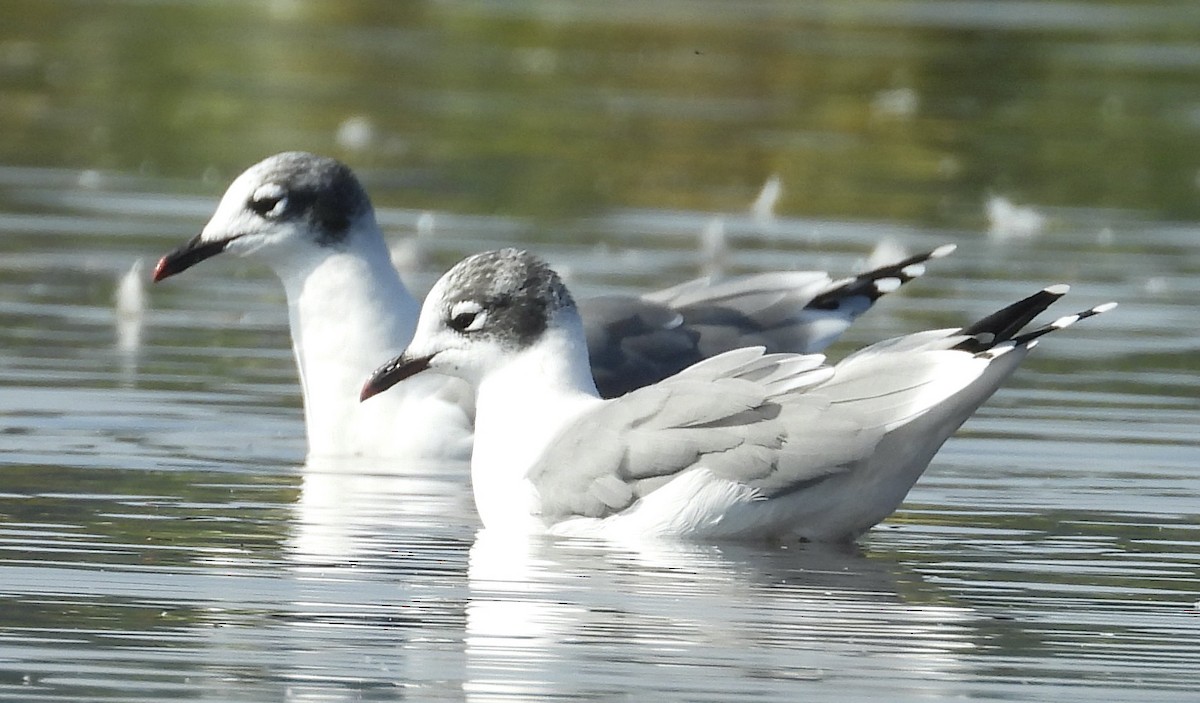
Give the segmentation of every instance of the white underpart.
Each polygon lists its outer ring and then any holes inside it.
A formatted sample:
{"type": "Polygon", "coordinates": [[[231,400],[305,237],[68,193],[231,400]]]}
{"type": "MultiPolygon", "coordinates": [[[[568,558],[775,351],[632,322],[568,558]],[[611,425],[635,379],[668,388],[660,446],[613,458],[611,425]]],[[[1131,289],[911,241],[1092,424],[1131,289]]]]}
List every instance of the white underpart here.
{"type": "MultiPolygon", "coordinates": [[[[381,237],[358,231],[345,251],[332,253],[313,247],[273,261],[287,293],[293,347],[303,387],[310,455],[362,455],[465,460],[469,456],[471,424],[464,404],[469,392],[462,382],[430,373],[361,404],[358,397],[362,384],[377,367],[401,353],[410,341],[418,307],[392,267],[381,237]]],[[[374,222],[362,222],[357,227],[374,227],[374,222]]]]}
{"type": "Polygon", "coordinates": [[[587,352],[578,316],[573,310],[565,314],[532,346],[503,361],[488,372],[480,382],[476,399],[476,435],[471,465],[472,481],[478,511],[485,526],[503,530],[538,530],[543,525],[534,515],[538,510],[536,492],[525,474],[561,430],[582,413],[604,402],[598,397],[587,360],[587,352]]]}
{"type": "Polygon", "coordinates": [[[580,517],[571,518],[548,527],[549,533],[566,536],[602,537],[610,539],[636,541],[646,538],[687,538],[706,539],[761,536],[761,509],[767,507],[747,486],[717,477],[702,467],[686,471],[660,489],[649,494],[627,510],[603,519],[580,517]]]}
{"type": "Polygon", "coordinates": [[[316,232],[301,231],[302,222],[265,227],[244,207],[251,193],[266,187],[260,183],[262,176],[253,167],[233,182],[200,237],[213,242],[233,237],[226,251],[258,260],[271,267],[283,283],[288,301],[290,330],[304,397],[305,420],[310,457],[333,456],[395,457],[410,460],[466,460],[470,455],[471,431],[470,390],[463,381],[430,373],[363,403],[358,402],[361,386],[374,370],[403,351],[409,342],[420,308],[394,270],[373,214],[368,212],[352,223],[342,242],[327,246],[318,245],[316,232]]]}

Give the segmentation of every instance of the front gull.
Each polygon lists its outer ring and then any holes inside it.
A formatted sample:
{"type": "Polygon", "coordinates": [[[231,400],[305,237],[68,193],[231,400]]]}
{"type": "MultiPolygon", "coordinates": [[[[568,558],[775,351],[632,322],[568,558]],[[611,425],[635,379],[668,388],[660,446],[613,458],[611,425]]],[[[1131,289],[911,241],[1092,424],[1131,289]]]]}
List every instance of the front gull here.
{"type": "MultiPolygon", "coordinates": [[[[466,459],[470,452],[471,415],[469,387],[459,381],[430,375],[366,407],[356,403],[360,384],[381,361],[401,353],[411,338],[419,307],[393,266],[367,194],[351,170],[335,160],[299,151],[272,156],[246,170],[230,185],[203,232],[159,261],[153,280],[162,280],[223,252],[254,258],[269,265],[282,281],[287,297],[293,346],[302,386],[310,456],[360,455],[414,459],[466,459]]],[[[812,352],[824,348],[882,295],[922,273],[925,260],[947,255],[954,247],[949,245],[836,282],[823,272],[774,272],[714,283],[703,279],[641,297],[613,296],[584,301],[584,318],[598,387],[604,396],[618,395],[666,377],[708,356],[752,343],[776,351],[812,352]]]]}
{"type": "Polygon", "coordinates": [[[894,512],[944,441],[993,393],[1043,335],[1115,307],[1109,302],[1022,333],[1021,329],[1068,290],[1064,284],[1049,287],[963,328],[921,332],[867,346],[831,368],[820,355],[768,354],[760,348],[738,349],[707,359],[667,379],[615,399],[600,399],[589,372],[583,327],[571,295],[553,270],[529,253],[509,249],[472,256],[445,273],[426,298],[412,343],[402,355],[379,369],[362,388],[363,400],[426,370],[457,376],[476,388],[476,429],[471,471],[477,508],[486,528],[623,538],[665,536],[704,539],[769,539],[793,537],[817,541],[850,541],[894,512]]]}

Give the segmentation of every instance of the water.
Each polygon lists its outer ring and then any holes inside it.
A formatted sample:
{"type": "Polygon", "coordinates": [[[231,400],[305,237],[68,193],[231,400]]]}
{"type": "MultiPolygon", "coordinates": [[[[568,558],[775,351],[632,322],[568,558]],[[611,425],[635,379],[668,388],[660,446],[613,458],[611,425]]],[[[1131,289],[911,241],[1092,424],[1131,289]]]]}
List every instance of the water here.
{"type": "Polygon", "coordinates": [[[90,3],[8,0],[0,33],[0,641],[0,699],[17,701],[674,699],[679,700],[1193,700],[1200,685],[1200,429],[1200,340],[1194,318],[1200,278],[1198,11],[1189,3],[607,3],[297,3],[90,3]],[[898,513],[852,547],[656,546],[636,550],[592,542],[479,539],[462,467],[304,464],[303,428],[280,286],[264,269],[221,257],[147,291],[144,314],[120,315],[112,295],[136,258],[147,264],[199,230],[228,179],[262,155],[297,146],[343,157],[360,171],[397,246],[429,223],[411,277],[419,290],[463,254],[509,243],[534,247],[565,272],[578,294],[631,291],[683,281],[705,267],[699,236],[720,215],[730,245],[722,266],[734,273],[792,266],[852,272],[882,239],[912,251],[954,241],[960,250],[863,318],[830,353],[835,357],[885,336],[962,323],[1053,281],[1073,284],[1064,312],[1115,298],[1119,310],[1047,338],[1009,383],[944,447],[898,513]],[[774,218],[754,217],[749,207],[772,174],[783,184],[774,218]],[[989,197],[1034,210],[991,225],[989,197]]]}

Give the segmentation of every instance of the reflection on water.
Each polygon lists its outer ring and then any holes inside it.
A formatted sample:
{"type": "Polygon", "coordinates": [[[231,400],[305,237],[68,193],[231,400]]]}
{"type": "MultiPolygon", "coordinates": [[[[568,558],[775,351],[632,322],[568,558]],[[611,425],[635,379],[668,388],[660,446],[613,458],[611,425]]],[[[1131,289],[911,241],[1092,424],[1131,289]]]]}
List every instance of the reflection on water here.
{"type": "Polygon", "coordinates": [[[814,545],[776,551],[662,544],[631,553],[590,543],[513,543],[511,537],[482,533],[471,549],[466,651],[468,699],[487,701],[564,695],[581,699],[621,694],[631,676],[647,694],[686,700],[786,699],[799,682],[828,682],[845,677],[857,679],[859,694],[938,693],[941,682],[959,680],[958,670],[967,666],[955,653],[975,647],[972,612],[952,604],[908,602],[899,596],[895,564],[864,558],[853,551],[814,545]],[[615,655],[626,664],[618,669],[596,665],[615,655]]]}
{"type": "Polygon", "coordinates": [[[403,535],[412,530],[428,532],[429,527],[449,515],[457,516],[453,527],[444,527],[456,532],[473,517],[473,504],[467,479],[468,467],[464,464],[418,466],[408,465],[398,474],[393,466],[363,466],[361,461],[313,457],[305,467],[292,521],[293,531],[287,542],[289,556],[297,562],[332,568],[349,560],[362,564],[361,560],[386,555],[379,545],[393,545],[398,534],[403,535]]]}
{"type": "Polygon", "coordinates": [[[1188,3],[1020,4],[973,2],[538,3],[147,3],[10,1],[0,28],[0,695],[5,700],[480,700],[638,698],[689,700],[1192,700],[1199,685],[1200,495],[1200,336],[1193,314],[1200,291],[1197,92],[1196,11],[1188,3]],[[233,260],[143,291],[125,274],[199,231],[230,176],[264,155],[297,147],[343,156],[361,173],[416,291],[465,253],[514,243],[538,249],[585,295],[661,288],[714,266],[733,273],[793,267],[852,273],[877,253],[958,243],[959,250],[852,326],[832,357],[887,336],[961,323],[1051,282],[1069,282],[1080,304],[1119,299],[1120,310],[1048,340],[940,453],[899,512],[855,547],[616,545],[478,535],[463,467],[304,463],[304,431],[282,293],[273,275],[233,260]]]}

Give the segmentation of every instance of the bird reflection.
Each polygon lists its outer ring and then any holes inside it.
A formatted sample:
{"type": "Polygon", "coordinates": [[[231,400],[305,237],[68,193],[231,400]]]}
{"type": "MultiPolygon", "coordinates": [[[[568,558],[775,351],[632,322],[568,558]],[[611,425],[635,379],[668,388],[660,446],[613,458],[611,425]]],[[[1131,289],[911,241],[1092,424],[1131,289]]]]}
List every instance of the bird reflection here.
{"type": "Polygon", "coordinates": [[[465,462],[415,462],[398,469],[392,461],[385,464],[353,458],[309,458],[304,469],[299,497],[296,503],[292,531],[287,543],[290,558],[298,565],[334,565],[367,559],[379,561],[395,550],[413,532],[450,515],[473,515],[465,462]]]}
{"type": "Polygon", "coordinates": [[[779,546],[646,543],[629,546],[590,541],[516,536],[485,531],[480,532],[470,554],[466,642],[467,680],[463,687],[470,701],[497,701],[551,696],[588,697],[626,689],[630,680],[661,694],[725,698],[786,695],[794,681],[844,676],[849,671],[879,669],[911,681],[911,686],[937,691],[942,682],[956,679],[963,665],[954,654],[972,648],[977,637],[972,610],[903,596],[917,577],[889,560],[865,556],[854,546],[804,545],[779,546]]]}

